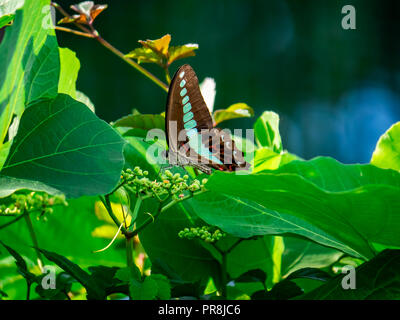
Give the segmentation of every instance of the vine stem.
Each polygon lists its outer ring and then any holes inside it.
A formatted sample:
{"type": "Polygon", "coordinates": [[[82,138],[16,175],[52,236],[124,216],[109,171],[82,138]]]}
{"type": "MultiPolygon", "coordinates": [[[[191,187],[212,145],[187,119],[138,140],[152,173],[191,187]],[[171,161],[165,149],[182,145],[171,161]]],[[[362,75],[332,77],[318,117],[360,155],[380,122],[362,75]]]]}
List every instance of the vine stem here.
{"type": "MultiPolygon", "coordinates": [[[[95,39],[103,46],[119,57],[131,66],[148,78],[156,84],[166,92],[168,92],[168,85],[160,80],[150,72],[131,59],[125,56],[123,53],[113,46],[103,38],[100,35],[98,31],[94,29],[92,25],[89,25],[90,29],[89,30],[80,24],[74,22],[74,25],[81,29],[83,32],[76,31],[71,29],[56,26],[55,29],[61,31],[69,32],[78,35],[95,39]]],[[[51,3],[60,13],[66,17],[71,18],[69,14],[65,12],[61,6],[56,3],[51,3]]]]}
{"type": "Polygon", "coordinates": [[[38,240],[37,239],[33,226],[32,222],[30,218],[29,214],[24,215],[24,216],[29,232],[35,248],[34,248],[36,252],[38,265],[42,273],[44,272],[43,263],[42,264],[43,258],[38,248],[39,248],[38,240]]]}
{"type": "MultiPolygon", "coordinates": [[[[110,200],[109,195],[105,195],[104,199],[102,196],[99,197],[107,211],[109,215],[116,225],[118,227],[120,227],[121,223],[115,215],[112,209],[111,203],[110,200]]],[[[126,236],[129,234],[127,230],[123,225],[121,228],[121,232],[126,236]]]]}
{"type": "Polygon", "coordinates": [[[134,240],[134,237],[126,237],[126,248],[127,266],[128,266],[132,276],[134,276],[133,271],[134,262],[133,257],[133,252],[134,248],[133,244],[134,240]]]}
{"type": "Polygon", "coordinates": [[[221,278],[222,284],[221,293],[222,297],[226,299],[227,297],[227,253],[223,253],[222,255],[221,272],[221,278]]]}

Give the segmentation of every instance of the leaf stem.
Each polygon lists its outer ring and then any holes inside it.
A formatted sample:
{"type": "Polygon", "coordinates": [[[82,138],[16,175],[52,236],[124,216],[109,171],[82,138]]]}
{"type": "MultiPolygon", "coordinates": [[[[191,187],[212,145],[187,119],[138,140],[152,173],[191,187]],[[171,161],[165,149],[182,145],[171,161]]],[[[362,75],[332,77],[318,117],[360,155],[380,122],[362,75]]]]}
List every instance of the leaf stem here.
{"type": "MultiPolygon", "coordinates": [[[[109,195],[105,195],[105,197],[99,196],[99,197],[107,211],[109,215],[119,229],[120,225],[121,227],[121,222],[118,219],[113,212],[111,204],[109,197],[109,195]]],[[[129,234],[125,227],[123,225],[121,228],[121,232],[126,236],[129,235],[129,234]]]]}
{"type": "Polygon", "coordinates": [[[126,237],[126,248],[127,266],[128,266],[132,276],[134,276],[133,271],[134,262],[133,257],[133,252],[134,248],[133,245],[134,237],[126,237]]]}
{"type": "Polygon", "coordinates": [[[42,264],[43,258],[40,251],[39,250],[39,245],[33,226],[32,222],[30,218],[29,214],[25,214],[24,216],[30,235],[31,238],[33,242],[37,257],[37,262],[40,269],[42,273],[44,272],[43,263],[42,264]]]}
{"type": "Polygon", "coordinates": [[[169,84],[171,83],[171,79],[168,67],[168,65],[164,65],[163,69],[164,69],[167,82],[169,84]]]}
{"type": "Polygon", "coordinates": [[[31,285],[30,281],[27,280],[26,282],[27,284],[27,289],[26,300],[30,300],[30,293],[31,285]]]}
{"type": "Polygon", "coordinates": [[[226,299],[227,297],[227,281],[228,283],[227,274],[227,253],[223,253],[222,255],[221,272],[221,278],[222,284],[221,293],[222,297],[226,299]]]}
{"type": "Polygon", "coordinates": [[[19,215],[14,219],[13,220],[6,223],[0,226],[0,230],[9,226],[18,221],[24,217],[24,215],[29,214],[27,213],[23,213],[19,215]]]}

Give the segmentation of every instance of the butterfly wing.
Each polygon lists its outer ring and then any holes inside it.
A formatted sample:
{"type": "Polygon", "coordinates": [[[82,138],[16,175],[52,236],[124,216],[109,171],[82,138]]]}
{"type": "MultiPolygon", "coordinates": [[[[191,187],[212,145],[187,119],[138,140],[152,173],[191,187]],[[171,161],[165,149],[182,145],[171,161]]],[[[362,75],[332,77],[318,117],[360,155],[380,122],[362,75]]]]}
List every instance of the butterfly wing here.
{"type": "Polygon", "coordinates": [[[165,121],[166,121],[165,125],[167,134],[167,140],[169,147],[172,151],[177,152],[179,146],[178,139],[178,135],[183,129],[187,130],[188,134],[199,132],[203,129],[209,130],[213,127],[212,118],[201,94],[198,79],[192,67],[186,64],[180,67],[175,74],[171,82],[168,94],[165,121]],[[171,130],[171,125],[175,122],[176,124],[176,130],[171,130]]]}
{"type": "Polygon", "coordinates": [[[186,158],[193,163],[202,163],[219,170],[228,171],[234,171],[238,169],[247,169],[250,165],[244,161],[243,153],[237,149],[229,133],[217,128],[213,128],[213,124],[211,115],[201,93],[197,76],[191,66],[186,64],[179,68],[175,74],[171,82],[168,95],[165,122],[168,146],[170,150],[175,153],[183,152],[186,158]]]}

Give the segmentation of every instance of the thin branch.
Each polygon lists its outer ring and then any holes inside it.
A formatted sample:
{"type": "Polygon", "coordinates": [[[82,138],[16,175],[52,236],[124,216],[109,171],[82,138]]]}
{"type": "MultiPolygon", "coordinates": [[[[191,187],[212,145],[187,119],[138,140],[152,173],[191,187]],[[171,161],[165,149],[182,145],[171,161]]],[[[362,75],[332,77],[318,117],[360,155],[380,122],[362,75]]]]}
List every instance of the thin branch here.
{"type": "Polygon", "coordinates": [[[19,215],[14,219],[13,220],[6,223],[0,226],[0,230],[9,226],[23,218],[26,214],[29,214],[27,213],[23,213],[19,215]]]}
{"type": "Polygon", "coordinates": [[[71,29],[63,27],[57,26],[55,26],[55,29],[59,31],[62,31],[74,34],[76,35],[85,37],[90,38],[95,38],[95,36],[89,33],[87,33],[71,29]]]}
{"type": "MultiPolygon", "coordinates": [[[[76,32],[71,32],[78,35],[88,37],[88,34],[91,34],[90,38],[94,38],[103,46],[112,52],[123,60],[131,66],[151,80],[155,83],[165,91],[168,92],[168,85],[163,82],[151,73],[145,69],[137,63],[131,59],[127,57],[120,51],[100,36],[97,30],[94,29],[92,25],[89,26],[90,30],[78,23],[73,23],[83,31],[84,35],[76,32]]],[[[52,4],[60,13],[66,17],[71,18],[71,16],[58,4],[53,2],[52,4]]],[[[72,29],[56,27],[56,30],[70,32],[72,29]],[[69,29],[67,30],[63,29],[69,29]]]]}

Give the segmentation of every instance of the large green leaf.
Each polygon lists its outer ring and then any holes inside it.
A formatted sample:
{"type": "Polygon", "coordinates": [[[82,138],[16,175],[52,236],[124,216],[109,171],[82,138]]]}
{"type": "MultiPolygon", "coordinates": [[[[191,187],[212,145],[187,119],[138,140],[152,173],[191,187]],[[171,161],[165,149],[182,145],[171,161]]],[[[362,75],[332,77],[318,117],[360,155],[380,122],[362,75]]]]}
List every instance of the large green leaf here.
{"type": "Polygon", "coordinates": [[[31,190],[38,191],[42,191],[53,195],[62,193],[58,190],[53,188],[38,181],[36,181],[21,179],[0,175],[0,198],[6,197],[18,190],[26,189],[31,190]]]}
{"type": "Polygon", "coordinates": [[[306,237],[326,246],[338,248],[338,249],[351,255],[359,256],[356,251],[310,223],[290,214],[269,209],[256,201],[250,200],[243,197],[239,197],[226,194],[209,192],[195,197],[189,200],[197,215],[208,223],[217,226],[226,232],[236,236],[245,238],[260,235],[296,234],[306,237]]]}
{"type": "Polygon", "coordinates": [[[2,175],[29,180],[38,181],[61,191],[69,197],[78,197],[84,195],[95,195],[109,193],[119,180],[124,161],[122,153],[124,141],[108,124],[98,118],[86,106],[67,95],[61,94],[54,99],[44,99],[33,104],[25,111],[21,119],[19,130],[2,171],[2,175]]]}
{"type": "MultiPolygon", "coordinates": [[[[8,128],[14,115],[21,116],[26,105],[35,100],[44,97],[52,97],[56,95],[59,75],[59,55],[57,42],[53,28],[46,28],[42,25],[50,13],[49,10],[42,10],[46,6],[49,8],[50,0],[26,0],[22,9],[17,11],[13,26],[8,28],[4,39],[1,44],[0,52],[0,144],[2,144],[7,133],[8,128]]],[[[14,5],[18,2],[14,0],[14,5]]]]}
{"type": "MultiPolygon", "coordinates": [[[[318,158],[311,161],[293,161],[277,170],[250,175],[238,175],[220,172],[215,172],[210,178],[206,186],[211,192],[233,196],[240,197],[254,202],[279,214],[285,214],[297,217],[315,226],[322,231],[366,257],[374,256],[374,251],[371,247],[373,242],[388,245],[396,246],[400,245],[398,234],[400,227],[400,203],[399,199],[400,185],[400,174],[392,170],[383,170],[371,165],[344,165],[330,158],[318,158]]],[[[241,224],[242,229],[254,229],[254,217],[241,216],[233,210],[224,213],[236,220],[235,224],[241,224]]]]}
{"type": "Polygon", "coordinates": [[[387,168],[396,170],[400,171],[400,122],[398,122],[391,126],[380,138],[378,142],[375,150],[372,156],[371,163],[381,168],[387,168]]]}
{"type": "Polygon", "coordinates": [[[342,286],[342,282],[346,274],[342,274],[337,276],[323,285],[306,294],[299,297],[299,299],[310,299],[351,300],[363,300],[400,299],[400,250],[385,250],[373,259],[363,264],[355,269],[355,281],[356,289],[349,288],[345,290],[342,286]]]}

